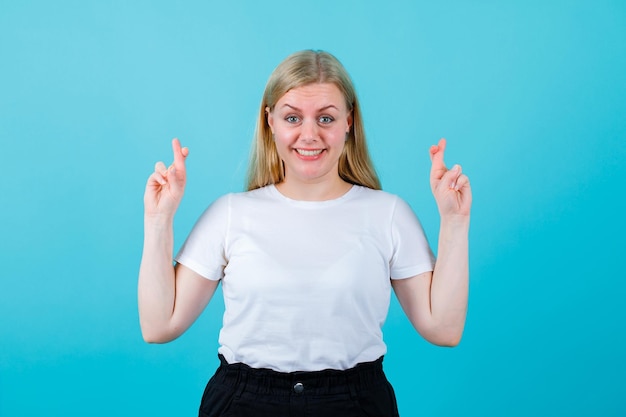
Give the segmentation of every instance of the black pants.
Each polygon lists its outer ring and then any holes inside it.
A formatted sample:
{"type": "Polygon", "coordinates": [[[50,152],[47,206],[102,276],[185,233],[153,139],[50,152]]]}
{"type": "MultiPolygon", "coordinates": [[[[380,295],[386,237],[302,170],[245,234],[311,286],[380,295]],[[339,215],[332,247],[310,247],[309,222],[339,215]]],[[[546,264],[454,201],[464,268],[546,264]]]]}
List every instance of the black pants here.
{"type": "Polygon", "coordinates": [[[240,363],[229,365],[220,354],[221,364],[206,386],[199,411],[199,417],[281,417],[285,416],[328,417],[338,416],[345,417],[398,417],[398,411],[394,392],[383,371],[382,365],[383,357],[373,362],[359,364],[354,368],[343,371],[335,370],[283,373],[267,369],[255,369],[240,363]]]}

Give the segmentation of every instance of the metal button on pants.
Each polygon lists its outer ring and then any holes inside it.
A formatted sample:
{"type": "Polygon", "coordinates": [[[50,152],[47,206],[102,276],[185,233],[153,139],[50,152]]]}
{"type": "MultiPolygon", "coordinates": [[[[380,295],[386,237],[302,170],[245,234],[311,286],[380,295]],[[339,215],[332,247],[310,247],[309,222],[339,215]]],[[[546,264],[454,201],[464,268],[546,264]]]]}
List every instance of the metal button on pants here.
{"type": "Polygon", "coordinates": [[[304,390],[304,385],[301,383],[299,382],[294,385],[293,389],[296,394],[301,394],[304,390]]]}

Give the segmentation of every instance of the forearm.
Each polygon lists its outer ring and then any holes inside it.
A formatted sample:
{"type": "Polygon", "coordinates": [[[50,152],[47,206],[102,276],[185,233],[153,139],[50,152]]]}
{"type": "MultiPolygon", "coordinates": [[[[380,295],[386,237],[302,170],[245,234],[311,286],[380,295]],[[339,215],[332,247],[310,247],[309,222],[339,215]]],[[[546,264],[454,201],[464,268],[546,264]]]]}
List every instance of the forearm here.
{"type": "Polygon", "coordinates": [[[460,340],[464,327],[468,302],[469,280],[468,239],[469,225],[469,216],[464,217],[460,216],[450,219],[442,219],[440,227],[437,262],[433,273],[431,287],[431,306],[432,322],[445,342],[444,344],[456,345],[460,340]]]}
{"type": "Polygon", "coordinates": [[[173,219],[163,219],[145,218],[144,223],[144,245],[139,275],[138,292],[138,299],[141,328],[145,341],[160,341],[164,332],[166,333],[173,314],[175,298],[175,272],[172,261],[173,245],[173,219]]]}

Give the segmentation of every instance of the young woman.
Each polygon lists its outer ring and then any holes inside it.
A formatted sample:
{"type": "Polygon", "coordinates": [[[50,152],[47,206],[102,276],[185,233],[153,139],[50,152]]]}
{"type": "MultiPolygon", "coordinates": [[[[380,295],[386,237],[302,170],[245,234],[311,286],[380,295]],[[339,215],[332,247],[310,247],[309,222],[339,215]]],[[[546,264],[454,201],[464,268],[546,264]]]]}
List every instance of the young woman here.
{"type": "Polygon", "coordinates": [[[184,192],[186,180],[185,160],[189,151],[173,139],[174,163],[168,168],[160,161],[148,181],[145,194],[145,242],[139,277],[139,307],[142,332],[146,342],[163,343],[175,339],[191,325],[210,300],[220,281],[226,306],[218,349],[221,365],[206,387],[200,408],[200,416],[398,416],[395,397],[382,369],[382,358],[386,351],[381,329],[387,315],[392,287],[413,326],[425,338],[436,345],[453,346],[460,341],[465,321],[468,293],[468,236],[471,195],[469,182],[458,165],[448,170],[443,160],[446,143],[443,139],[429,150],[432,163],[430,182],[441,218],[438,253],[436,263],[417,217],[401,198],[382,191],[368,154],[358,100],[349,75],[336,58],[326,52],[304,51],[291,55],[276,68],[268,81],[260,108],[247,192],[225,195],[214,202],[202,215],[173,262],[173,218],[184,192]]]}

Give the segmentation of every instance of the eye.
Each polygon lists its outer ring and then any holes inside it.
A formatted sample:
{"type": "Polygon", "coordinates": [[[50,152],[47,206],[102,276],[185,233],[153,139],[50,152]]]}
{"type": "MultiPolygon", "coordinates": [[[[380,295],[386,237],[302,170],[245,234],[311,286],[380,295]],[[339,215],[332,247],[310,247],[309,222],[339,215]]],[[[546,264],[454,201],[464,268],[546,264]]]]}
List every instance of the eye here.
{"type": "Polygon", "coordinates": [[[291,116],[288,116],[284,119],[289,123],[297,123],[299,122],[299,118],[297,116],[289,115],[291,116]]]}
{"type": "Polygon", "coordinates": [[[323,124],[328,124],[334,121],[334,120],[332,117],[328,116],[322,116],[319,118],[319,122],[323,124]]]}

